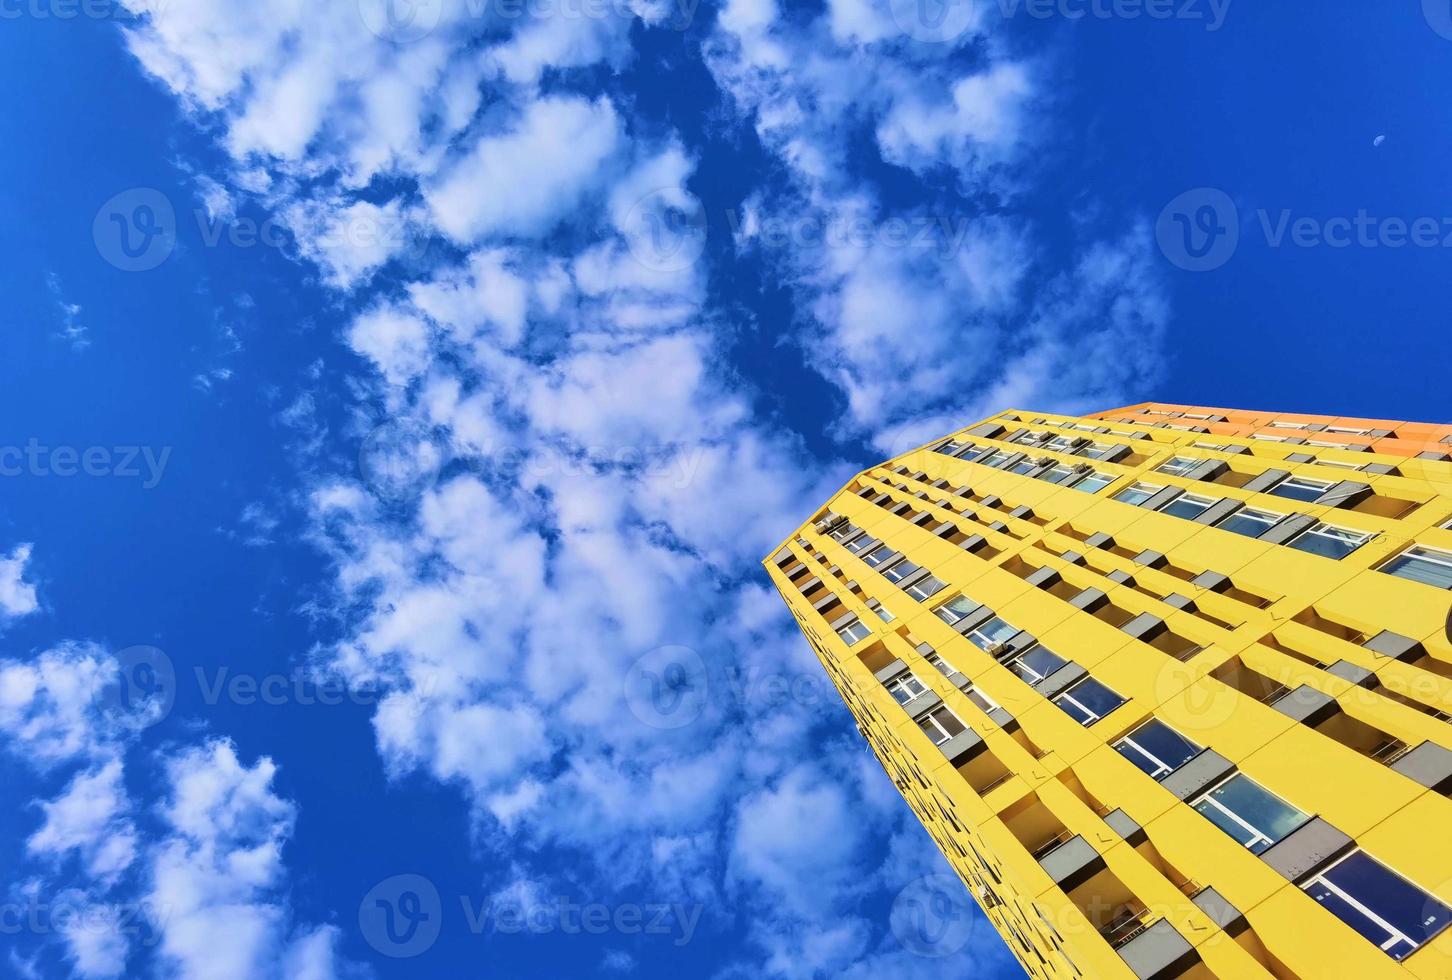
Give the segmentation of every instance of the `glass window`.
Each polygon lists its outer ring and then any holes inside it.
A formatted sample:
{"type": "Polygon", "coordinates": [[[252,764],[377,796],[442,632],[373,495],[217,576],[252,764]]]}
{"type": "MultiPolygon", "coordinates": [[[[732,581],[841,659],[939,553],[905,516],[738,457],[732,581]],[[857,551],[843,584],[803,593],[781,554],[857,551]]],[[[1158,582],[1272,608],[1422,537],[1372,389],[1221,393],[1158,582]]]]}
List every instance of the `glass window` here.
{"type": "Polygon", "coordinates": [[[1302,889],[1345,923],[1399,962],[1436,935],[1452,921],[1452,908],[1390,870],[1362,851],[1356,850],[1303,884],[1302,889]]]}
{"type": "Polygon", "coordinates": [[[951,439],[946,442],[939,445],[935,450],[936,452],[948,455],[953,455],[963,448],[963,444],[951,439]]]}
{"type": "Polygon", "coordinates": [[[1073,471],[1071,467],[1063,464],[1056,464],[1045,472],[1039,475],[1038,479],[1057,484],[1062,483],[1073,475],[1073,471]]]}
{"type": "Polygon", "coordinates": [[[993,452],[979,460],[982,465],[998,467],[1002,465],[1011,455],[1007,452],[1001,450],[993,452]]]}
{"type": "Polygon", "coordinates": [[[895,550],[889,546],[884,544],[869,552],[861,556],[863,561],[872,567],[876,568],[891,558],[896,554],[895,550]]]}
{"type": "Polygon", "coordinates": [[[1082,451],[1083,455],[1087,456],[1094,459],[1103,459],[1111,454],[1118,448],[1118,444],[1108,443],[1108,444],[1093,442],[1082,451]]]}
{"type": "Polygon", "coordinates": [[[854,619],[836,630],[840,638],[849,646],[854,645],[869,636],[872,632],[860,620],[854,619]]]}
{"type": "Polygon", "coordinates": [[[1037,464],[1028,459],[1023,459],[1009,467],[1008,471],[1015,474],[1023,475],[1037,468],[1037,464]]]}
{"type": "Polygon", "coordinates": [[[1268,491],[1272,495],[1305,502],[1312,502],[1316,500],[1332,487],[1332,483],[1307,479],[1299,477],[1287,477],[1268,491]]]}
{"type": "Polygon", "coordinates": [[[1325,431],[1333,433],[1364,436],[1368,436],[1372,435],[1373,430],[1362,428],[1355,428],[1332,426],[1328,426],[1325,431]]]}
{"type": "Polygon", "coordinates": [[[928,688],[910,672],[898,676],[885,684],[886,691],[900,704],[905,704],[926,692],[928,688]]]}
{"type": "Polygon", "coordinates": [[[1060,435],[1055,435],[1046,444],[1046,448],[1052,451],[1064,453],[1070,453],[1073,449],[1073,444],[1075,440],[1069,437],[1060,435]]]}
{"type": "Polygon", "coordinates": [[[1164,487],[1137,482],[1114,495],[1113,499],[1131,504],[1138,505],[1151,498],[1164,487]]]}
{"type": "Polygon", "coordinates": [[[866,535],[845,543],[844,546],[848,551],[859,556],[873,548],[879,544],[878,540],[866,535]]]}
{"type": "Polygon", "coordinates": [[[1193,494],[1182,494],[1160,509],[1160,512],[1192,521],[1217,503],[1215,499],[1193,494]]]}
{"type": "Polygon", "coordinates": [[[1117,751],[1140,769],[1156,779],[1160,779],[1179,768],[1199,753],[1202,749],[1156,719],[1151,719],[1113,744],[1117,751]]]}
{"type": "Polygon", "coordinates": [[[1241,508],[1216,524],[1217,527],[1250,537],[1259,537],[1282,519],[1286,515],[1254,508],[1241,508]]]}
{"type": "Polygon", "coordinates": [[[934,745],[940,746],[968,729],[946,706],[940,706],[916,722],[920,728],[932,741],[934,745]]]}
{"type": "Polygon", "coordinates": [[[925,601],[946,587],[945,583],[930,574],[912,585],[906,591],[908,595],[919,601],[925,601]]]}
{"type": "Polygon", "coordinates": [[[1208,442],[1196,442],[1192,444],[1195,448],[1200,448],[1215,451],[1224,451],[1228,449],[1228,446],[1216,443],[1208,442]]]}
{"type": "Polygon", "coordinates": [[[1320,465],[1335,467],[1358,471],[1363,469],[1364,464],[1355,463],[1326,459],[1318,459],[1316,462],[1320,465]]]}
{"type": "Polygon", "coordinates": [[[1073,484],[1071,488],[1088,493],[1095,493],[1115,480],[1113,475],[1091,471],[1085,478],[1073,484]]]}
{"type": "Polygon", "coordinates": [[[1015,658],[1007,665],[1012,672],[1030,684],[1036,684],[1066,665],[1068,661],[1041,645],[1036,644],[1015,658]]]}
{"type": "Polygon", "coordinates": [[[979,604],[967,596],[959,595],[934,609],[934,613],[941,619],[950,624],[957,623],[979,608],[979,604]]]}
{"type": "Polygon", "coordinates": [[[1308,819],[1307,815],[1272,794],[1241,773],[1235,773],[1192,803],[1193,807],[1217,826],[1255,853],[1259,854],[1295,830],[1308,819]]]}
{"type": "Polygon", "coordinates": [[[1375,535],[1340,528],[1322,523],[1318,523],[1288,543],[1290,547],[1310,553],[1338,560],[1351,553],[1371,539],[1375,535]]]}
{"type": "Polygon", "coordinates": [[[1395,576],[1444,589],[1452,589],[1452,553],[1422,546],[1412,546],[1383,566],[1379,570],[1395,576]]]}
{"type": "Polygon", "coordinates": [[[850,535],[856,533],[858,529],[851,522],[846,522],[831,531],[830,535],[834,540],[841,541],[850,535]]]}
{"type": "Polygon", "coordinates": [[[915,565],[904,558],[900,558],[889,565],[879,569],[880,573],[891,582],[898,583],[918,570],[920,566],[915,565]]]}
{"type": "Polygon", "coordinates": [[[868,607],[884,622],[892,622],[896,617],[887,609],[875,600],[868,603],[868,607]]]}
{"type": "Polygon", "coordinates": [[[970,687],[964,691],[966,696],[973,704],[986,713],[990,712],[999,708],[999,704],[976,687],[970,687]]]}
{"type": "Polygon", "coordinates": [[[1157,467],[1157,471],[1171,475],[1183,476],[1193,469],[1201,461],[1192,457],[1176,456],[1157,467]]]}
{"type": "Polygon", "coordinates": [[[1056,705],[1084,726],[1090,726],[1123,704],[1126,699],[1089,676],[1080,681],[1054,699],[1056,705]]]}
{"type": "Polygon", "coordinates": [[[986,650],[995,644],[1004,642],[1017,633],[1017,629],[995,615],[982,625],[975,628],[967,634],[969,640],[981,649],[986,650]]]}
{"type": "Polygon", "coordinates": [[[941,673],[945,676],[951,676],[956,673],[956,670],[946,663],[936,652],[925,655],[925,660],[941,673]]]}

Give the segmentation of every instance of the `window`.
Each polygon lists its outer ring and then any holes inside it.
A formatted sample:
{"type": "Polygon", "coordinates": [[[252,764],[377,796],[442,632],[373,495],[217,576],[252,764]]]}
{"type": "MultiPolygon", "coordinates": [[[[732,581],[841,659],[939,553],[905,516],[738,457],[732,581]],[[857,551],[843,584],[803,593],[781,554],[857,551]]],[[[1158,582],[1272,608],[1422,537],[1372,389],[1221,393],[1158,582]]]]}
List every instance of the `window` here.
{"type": "Polygon", "coordinates": [[[1259,854],[1292,832],[1309,819],[1307,815],[1272,794],[1241,773],[1236,772],[1190,804],[1218,827],[1237,840],[1254,853],[1259,854]]]}
{"type": "Polygon", "coordinates": [[[1055,704],[1085,727],[1092,725],[1124,703],[1124,698],[1091,677],[1086,677],[1055,698],[1055,704]]]}
{"type": "Polygon", "coordinates": [[[1151,719],[1115,743],[1114,748],[1127,759],[1150,776],[1158,780],[1176,770],[1198,754],[1202,749],[1156,719],[1151,719]]]}
{"type": "Polygon", "coordinates": [[[876,568],[897,554],[894,549],[889,546],[884,544],[871,551],[861,556],[863,561],[871,567],[876,568]]]}
{"type": "Polygon", "coordinates": [[[1063,667],[1069,662],[1042,645],[1036,644],[1017,657],[1007,665],[1012,672],[1029,684],[1036,684],[1063,667]]]}
{"type": "Polygon", "coordinates": [[[1288,437],[1266,435],[1267,434],[1252,434],[1251,438],[1259,441],[1280,442],[1284,442],[1288,441],[1288,437]]]}
{"type": "Polygon", "coordinates": [[[1000,467],[1011,455],[1007,452],[1001,450],[993,452],[979,460],[982,465],[1000,467]]]}
{"type": "Polygon", "coordinates": [[[856,527],[849,522],[846,522],[829,532],[830,537],[839,542],[858,531],[856,527]]]}
{"type": "Polygon", "coordinates": [[[1073,489],[1090,493],[1095,493],[1115,480],[1115,476],[1107,474],[1091,471],[1085,478],[1072,485],[1073,489]]]}
{"type": "Polygon", "coordinates": [[[1073,444],[1076,440],[1072,438],[1060,435],[1056,435],[1049,439],[1045,447],[1049,450],[1062,453],[1071,453],[1073,450],[1073,444]]]}
{"type": "Polygon", "coordinates": [[[1302,884],[1301,888],[1330,912],[1399,962],[1436,935],[1452,921],[1452,909],[1420,888],[1391,871],[1361,850],[1356,850],[1302,884]]]}
{"type": "Polygon", "coordinates": [[[1158,472],[1176,476],[1184,476],[1196,467],[1201,461],[1192,457],[1176,456],[1156,468],[1158,472]]]}
{"type": "Polygon", "coordinates": [[[1228,450],[1229,446],[1211,442],[1194,442],[1192,445],[1196,448],[1205,449],[1220,452],[1228,450]]]}
{"type": "Polygon", "coordinates": [[[917,721],[920,728],[936,746],[940,746],[967,730],[965,725],[945,706],[940,706],[917,721]]]}
{"type": "Polygon", "coordinates": [[[1318,523],[1289,542],[1287,546],[1306,552],[1338,560],[1351,553],[1371,539],[1375,535],[1336,527],[1322,523],[1318,523]]]}
{"type": "Polygon", "coordinates": [[[977,688],[971,686],[963,692],[969,701],[985,713],[989,713],[1000,708],[998,703],[977,688]]]}
{"type": "Polygon", "coordinates": [[[1382,566],[1380,570],[1395,576],[1444,589],[1452,589],[1452,553],[1422,546],[1412,546],[1382,566]]]}
{"type": "Polygon", "coordinates": [[[925,660],[941,673],[945,676],[951,676],[958,672],[943,660],[936,652],[925,655],[925,660]]]}
{"type": "Polygon", "coordinates": [[[905,590],[908,595],[919,601],[925,601],[946,587],[945,583],[930,574],[921,579],[905,590]]]}
{"type": "Polygon", "coordinates": [[[959,595],[937,607],[932,611],[941,619],[950,624],[957,623],[979,608],[979,604],[967,596],[959,595]]]}
{"type": "Polygon", "coordinates": [[[1307,423],[1274,422],[1270,424],[1272,428],[1296,430],[1303,430],[1309,427],[1307,423]]]}
{"type": "Polygon", "coordinates": [[[969,640],[985,651],[996,644],[1005,642],[1017,633],[1017,629],[995,615],[982,625],[971,630],[967,635],[969,640]]]}
{"type": "Polygon", "coordinates": [[[1037,464],[1028,459],[1023,459],[1008,468],[1008,471],[1015,474],[1023,475],[1035,469],[1037,464]]]}
{"type": "Polygon", "coordinates": [[[1138,505],[1151,498],[1164,487],[1138,482],[1114,495],[1113,499],[1134,505],[1138,505]]]}
{"type": "Polygon", "coordinates": [[[902,557],[885,567],[879,568],[879,572],[891,582],[898,583],[920,568],[902,557]]]}
{"type": "Polygon", "coordinates": [[[835,630],[839,636],[848,646],[852,646],[871,635],[871,630],[859,620],[855,618],[835,630]]]}
{"type": "Polygon", "coordinates": [[[900,704],[906,704],[927,691],[926,686],[909,671],[885,683],[885,688],[892,697],[900,704]]]}
{"type": "Polygon", "coordinates": [[[1366,451],[1370,449],[1369,445],[1361,444],[1312,440],[1308,439],[1306,444],[1323,448],[1342,449],[1352,451],[1366,451]]]}
{"type": "Polygon", "coordinates": [[[1193,494],[1182,494],[1160,509],[1160,512],[1192,521],[1217,503],[1215,499],[1193,494]]]}
{"type": "Polygon", "coordinates": [[[951,439],[939,446],[933,451],[947,455],[953,455],[963,448],[963,444],[951,439]]]}
{"type": "Polygon", "coordinates": [[[1038,476],[1039,479],[1056,484],[1062,483],[1074,475],[1071,467],[1063,464],[1057,464],[1038,476]]]}
{"type": "Polygon", "coordinates": [[[1268,491],[1272,495],[1305,502],[1312,502],[1316,500],[1332,487],[1333,483],[1294,477],[1287,477],[1268,491]]]}
{"type": "Polygon", "coordinates": [[[896,617],[876,600],[870,600],[867,604],[869,609],[871,609],[879,618],[885,622],[892,622],[896,617]]]}
{"type": "Polygon", "coordinates": [[[1250,537],[1259,537],[1282,519],[1286,515],[1254,508],[1241,508],[1216,524],[1217,527],[1250,537]]]}
{"type": "Polygon", "coordinates": [[[1363,469],[1364,464],[1341,461],[1326,459],[1317,459],[1316,462],[1320,465],[1328,466],[1346,469],[1355,471],[1359,471],[1363,469]]]}
{"type": "Polygon", "coordinates": [[[879,544],[878,540],[869,536],[865,535],[843,545],[850,552],[860,556],[865,552],[879,544]]]}
{"type": "Polygon", "coordinates": [[[1118,448],[1118,444],[1103,444],[1095,442],[1091,444],[1083,450],[1083,455],[1096,459],[1102,459],[1113,453],[1118,448]]]}

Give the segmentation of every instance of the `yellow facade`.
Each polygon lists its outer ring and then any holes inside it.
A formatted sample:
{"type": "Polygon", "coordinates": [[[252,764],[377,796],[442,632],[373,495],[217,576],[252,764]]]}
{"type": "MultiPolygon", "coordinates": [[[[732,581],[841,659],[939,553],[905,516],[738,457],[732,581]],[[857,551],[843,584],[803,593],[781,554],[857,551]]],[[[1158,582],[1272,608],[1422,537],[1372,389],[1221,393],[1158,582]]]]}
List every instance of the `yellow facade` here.
{"type": "Polygon", "coordinates": [[[1452,978],[1452,705],[1452,428],[1138,405],[1081,419],[1011,410],[859,474],[764,564],[886,771],[1031,977],[1452,978]]]}

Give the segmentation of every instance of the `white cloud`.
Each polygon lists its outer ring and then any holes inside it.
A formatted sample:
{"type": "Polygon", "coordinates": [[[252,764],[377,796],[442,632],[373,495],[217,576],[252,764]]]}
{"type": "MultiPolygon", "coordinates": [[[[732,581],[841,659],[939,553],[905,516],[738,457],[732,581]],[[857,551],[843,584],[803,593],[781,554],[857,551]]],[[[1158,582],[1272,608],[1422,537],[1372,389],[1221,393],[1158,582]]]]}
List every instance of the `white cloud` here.
{"type": "Polygon", "coordinates": [[[53,801],[39,801],[45,823],[25,842],[29,852],[59,857],[73,851],[80,853],[89,877],[105,883],[113,882],[134,860],[137,849],[136,829],[127,815],[130,805],[122,779],[123,769],[121,758],[113,758],[94,769],[77,775],[63,793],[53,801]]]}
{"type": "Polygon", "coordinates": [[[33,549],[31,544],[21,544],[13,548],[8,556],[0,557],[0,626],[7,620],[31,614],[40,608],[35,584],[24,580],[33,549]]]}
{"type": "Polygon", "coordinates": [[[9,737],[9,749],[41,769],[65,760],[109,757],[118,734],[99,711],[99,700],[104,689],[116,678],[116,665],[101,648],[91,644],[67,643],[45,652],[30,662],[0,661],[0,731],[9,737]]]}

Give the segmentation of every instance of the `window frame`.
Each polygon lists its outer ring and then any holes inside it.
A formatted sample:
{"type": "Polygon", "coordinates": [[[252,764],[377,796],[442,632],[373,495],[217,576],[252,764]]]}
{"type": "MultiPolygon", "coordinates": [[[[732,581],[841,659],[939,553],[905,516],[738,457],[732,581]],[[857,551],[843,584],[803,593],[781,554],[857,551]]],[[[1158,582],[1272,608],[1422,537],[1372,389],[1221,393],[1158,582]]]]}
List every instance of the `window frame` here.
{"type": "Polygon", "coordinates": [[[871,636],[874,631],[855,615],[851,621],[833,630],[848,647],[854,646],[871,636]],[[862,635],[854,638],[849,638],[848,633],[854,627],[861,627],[863,631],[862,635]]]}
{"type": "Polygon", "coordinates": [[[1285,542],[1286,546],[1302,552],[1338,561],[1352,554],[1377,536],[1374,532],[1366,532],[1337,526],[1319,521],[1285,542]],[[1314,535],[1331,540],[1336,539],[1334,534],[1325,534],[1329,531],[1355,537],[1359,539],[1350,549],[1339,555],[1334,556],[1297,547],[1297,543],[1308,536],[1314,535]]]}
{"type": "Polygon", "coordinates": [[[1285,519],[1289,515],[1256,507],[1241,507],[1215,523],[1215,527],[1255,540],[1285,519]],[[1259,514],[1275,518],[1265,525],[1259,533],[1252,535],[1226,527],[1227,523],[1239,518],[1247,518],[1249,514],[1259,514]]]}
{"type": "Polygon", "coordinates": [[[1188,805],[1229,836],[1254,854],[1261,854],[1302,827],[1312,819],[1312,815],[1306,813],[1275,794],[1241,771],[1235,770],[1198,794],[1186,801],[1188,805]],[[1301,816],[1301,820],[1279,838],[1272,838],[1264,831],[1250,823],[1238,813],[1213,798],[1211,794],[1237,779],[1243,779],[1267,796],[1301,816]],[[1206,803],[1229,817],[1232,822],[1256,836],[1251,843],[1244,842],[1206,815],[1198,806],[1202,803],[1206,803]],[[1253,845],[1263,840],[1265,845],[1257,851],[1253,845]]]}
{"type": "Polygon", "coordinates": [[[1181,494],[1158,509],[1158,512],[1186,520],[1195,520],[1219,503],[1224,498],[1214,498],[1199,494],[1189,492],[1181,494]],[[1204,506],[1195,515],[1187,516],[1171,512],[1170,508],[1184,502],[1204,502],[1204,506]]]}
{"type": "Polygon", "coordinates": [[[1091,494],[1095,494],[1116,481],[1118,477],[1113,474],[1105,473],[1092,469],[1081,478],[1071,484],[1070,488],[1091,494]],[[1091,484],[1096,484],[1091,488],[1091,484]]]}
{"type": "Polygon", "coordinates": [[[969,726],[965,723],[946,705],[939,705],[918,718],[914,719],[915,723],[936,747],[940,747],[959,735],[970,730],[969,726]],[[949,733],[936,716],[942,712],[950,717],[959,725],[961,730],[955,733],[949,733]],[[936,739],[924,725],[930,722],[944,737],[940,740],[936,739]]]}
{"type": "Polygon", "coordinates": [[[1304,503],[1312,503],[1336,485],[1335,481],[1324,481],[1293,474],[1282,479],[1264,492],[1270,495],[1304,503]],[[1293,496],[1276,492],[1287,486],[1298,485],[1316,490],[1315,495],[1310,497],[1293,496]]]}
{"type": "Polygon", "coordinates": [[[1156,717],[1150,717],[1112,743],[1111,747],[1133,764],[1135,764],[1119,746],[1126,744],[1141,756],[1155,765],[1155,772],[1149,772],[1141,766],[1135,766],[1158,782],[1190,762],[1205,749],[1156,717]],[[1171,766],[1165,761],[1134,740],[1133,736],[1153,725],[1158,725],[1195,750],[1184,761],[1175,766],[1171,766]]]}
{"type": "Polygon", "coordinates": [[[897,675],[882,684],[884,688],[891,697],[901,706],[906,706],[916,699],[931,691],[930,687],[921,681],[910,669],[897,675]],[[895,692],[900,690],[908,694],[907,699],[899,700],[895,692]],[[917,685],[920,690],[914,692],[909,688],[909,683],[917,685]]]}
{"type": "Polygon", "coordinates": [[[1051,700],[1062,711],[1074,718],[1084,728],[1091,727],[1125,704],[1128,699],[1092,676],[1085,676],[1054,696],[1051,700]],[[1074,692],[1090,684],[1096,685],[1119,700],[1106,711],[1102,713],[1090,708],[1077,698],[1073,697],[1074,692]],[[1065,699],[1069,701],[1088,716],[1087,720],[1080,719],[1066,709],[1062,703],[1065,699]]]}
{"type": "Polygon", "coordinates": [[[926,602],[948,586],[929,571],[927,575],[903,590],[907,595],[920,602],[926,602]],[[928,589],[926,583],[936,583],[936,588],[928,589]]]}
{"type": "Polygon", "coordinates": [[[1406,558],[1407,562],[1422,561],[1448,568],[1448,575],[1452,578],[1452,552],[1416,543],[1412,543],[1398,553],[1379,565],[1377,570],[1404,580],[1445,590],[1452,589],[1452,584],[1445,586],[1438,586],[1420,579],[1397,574],[1397,572],[1388,570],[1390,566],[1406,558]],[[1412,554],[1415,552],[1430,552],[1438,556],[1434,558],[1412,554]]]}
{"type": "MultiPolygon", "coordinates": [[[[932,611],[938,618],[949,625],[955,625],[982,606],[965,594],[960,592],[959,594],[934,607],[932,611]],[[952,620],[950,620],[941,613],[959,599],[963,600],[974,605],[975,609],[952,620]]],[[[956,611],[948,610],[955,615],[956,611]]]]}
{"type": "Polygon", "coordinates": [[[1190,456],[1175,455],[1155,468],[1155,472],[1177,477],[1184,477],[1204,460],[1190,456]],[[1187,465],[1179,468],[1169,468],[1180,461],[1187,465]]]}
{"type": "Polygon", "coordinates": [[[994,613],[989,619],[968,631],[964,636],[976,647],[986,653],[993,646],[1002,644],[1021,631],[994,613]],[[1008,631],[1002,640],[995,640],[991,638],[983,631],[993,623],[999,623],[1008,631]],[[987,644],[979,642],[980,636],[987,644]]]}
{"type": "Polygon", "coordinates": [[[1110,498],[1114,500],[1134,506],[1139,506],[1166,488],[1162,485],[1149,484],[1143,481],[1137,481],[1122,489],[1110,498]],[[1133,502],[1123,499],[1123,495],[1134,491],[1145,492],[1146,490],[1150,491],[1141,499],[1133,502]]]}
{"type": "Polygon", "coordinates": [[[1345,925],[1372,942],[1356,925],[1346,920],[1333,909],[1326,906],[1311,891],[1318,885],[1331,892],[1343,903],[1361,914],[1367,921],[1386,933],[1388,938],[1377,947],[1397,962],[1401,962],[1441,934],[1452,922],[1452,908],[1412,880],[1390,868],[1360,847],[1355,847],[1320,870],[1298,885],[1302,892],[1308,895],[1345,925]],[[1432,901],[1447,913],[1439,927],[1419,941],[1405,933],[1364,902],[1327,877],[1331,872],[1360,855],[1386,874],[1399,880],[1412,889],[1420,893],[1424,900],[1423,909],[1432,901]],[[1402,943],[1408,948],[1399,955],[1393,949],[1402,943]]]}

